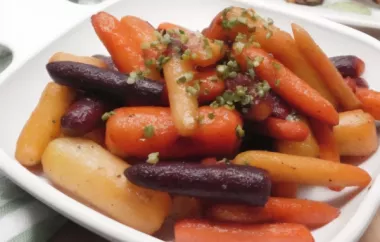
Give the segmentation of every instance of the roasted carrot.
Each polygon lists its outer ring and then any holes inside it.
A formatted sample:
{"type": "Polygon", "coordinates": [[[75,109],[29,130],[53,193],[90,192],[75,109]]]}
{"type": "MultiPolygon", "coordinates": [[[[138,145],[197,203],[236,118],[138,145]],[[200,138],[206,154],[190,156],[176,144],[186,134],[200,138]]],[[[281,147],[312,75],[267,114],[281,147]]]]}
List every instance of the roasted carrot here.
{"type": "Polygon", "coordinates": [[[285,67],[266,52],[261,49],[251,46],[250,47],[244,48],[241,53],[234,51],[236,59],[242,68],[246,70],[250,61],[259,64],[255,69],[258,76],[267,81],[271,88],[275,92],[291,105],[298,109],[309,116],[317,119],[332,125],[335,125],[339,122],[337,113],[334,107],[315,90],[285,67]]]}
{"type": "Polygon", "coordinates": [[[253,36],[255,41],[259,43],[263,49],[270,53],[290,70],[316,90],[326,99],[336,107],[337,105],[337,101],[314,68],[307,62],[298,49],[292,36],[288,33],[278,28],[270,21],[265,20],[258,15],[253,9],[245,9],[237,7],[232,7],[224,10],[216,16],[208,28],[203,31],[203,34],[207,37],[213,39],[226,40],[233,41],[239,32],[240,33],[253,36]],[[239,18],[241,22],[237,21],[239,18]]]}
{"type": "Polygon", "coordinates": [[[283,140],[299,141],[303,141],[307,138],[309,134],[309,130],[307,126],[303,122],[297,121],[290,121],[277,118],[270,117],[263,121],[253,124],[254,127],[253,130],[258,133],[264,135],[269,136],[276,139],[283,140]]]}
{"type": "Polygon", "coordinates": [[[378,149],[379,144],[377,133],[375,121],[373,117],[369,114],[364,112],[360,109],[358,110],[348,111],[339,113],[340,120],[339,125],[333,127],[335,140],[336,140],[341,157],[342,156],[369,156],[378,149]]]}
{"type": "Polygon", "coordinates": [[[334,136],[333,129],[332,127],[326,124],[316,120],[311,119],[310,122],[313,132],[318,142],[319,146],[320,158],[324,160],[328,160],[336,162],[340,162],[340,156],[338,147],[334,136]]]}
{"type": "Polygon", "coordinates": [[[57,84],[53,82],[49,82],[45,87],[42,93],[38,103],[25,124],[18,138],[16,147],[15,158],[23,165],[28,166],[32,166],[40,164],[41,158],[44,151],[50,141],[56,138],[60,135],[61,127],[60,122],[62,117],[75,97],[75,91],[69,88],[57,84]]]}
{"type": "Polygon", "coordinates": [[[351,165],[333,162],[315,158],[298,156],[264,151],[248,151],[239,154],[232,162],[236,164],[249,165],[267,170],[270,174],[273,182],[286,182],[322,186],[342,186],[340,187],[354,186],[365,187],[370,183],[371,177],[366,171],[358,167],[351,165]]]}
{"type": "Polygon", "coordinates": [[[277,241],[286,242],[313,242],[314,240],[309,230],[305,226],[297,224],[287,224],[289,223],[275,224],[249,225],[243,224],[236,224],[214,223],[202,220],[183,220],[175,224],[175,242],[219,242],[223,241],[234,242],[279,242],[277,241]]]}
{"type": "Polygon", "coordinates": [[[308,127],[309,133],[308,137],[303,141],[299,142],[295,141],[280,140],[276,140],[274,144],[275,148],[276,151],[281,153],[301,156],[312,157],[319,157],[319,147],[317,142],[312,131],[311,130],[310,125],[306,118],[302,116],[300,116],[300,121],[302,122],[308,127]]]}
{"type": "Polygon", "coordinates": [[[366,112],[370,113],[376,120],[380,120],[380,92],[379,92],[365,88],[356,87],[356,96],[358,97],[362,104],[362,109],[366,112]]]}
{"type": "Polygon", "coordinates": [[[223,42],[217,42],[202,35],[189,30],[183,27],[170,23],[161,23],[158,28],[160,30],[171,30],[177,32],[173,34],[175,38],[180,38],[181,42],[186,46],[191,53],[191,59],[194,64],[202,67],[206,67],[214,64],[221,59],[222,59],[225,53],[225,47],[223,42]]]}
{"type": "Polygon", "coordinates": [[[144,63],[143,54],[140,44],[135,40],[134,36],[131,36],[125,28],[120,22],[120,21],[113,16],[105,12],[100,12],[92,16],[92,24],[99,38],[103,43],[106,48],[111,55],[113,60],[119,71],[127,73],[143,70],[145,67],[144,63]]]}
{"type": "MultiPolygon", "coordinates": [[[[313,132],[318,142],[320,155],[319,158],[324,160],[328,160],[340,163],[340,155],[338,147],[333,131],[333,127],[330,126],[317,120],[315,120],[311,119],[310,122],[313,132]]],[[[339,191],[343,188],[337,187],[329,187],[333,190],[335,191],[339,191]]]]}
{"type": "Polygon", "coordinates": [[[198,124],[197,120],[198,106],[197,98],[199,90],[192,86],[186,84],[193,79],[194,74],[191,63],[186,60],[181,60],[178,56],[173,56],[164,66],[164,72],[170,105],[171,112],[176,129],[181,136],[191,136],[196,131],[198,124]]]}
{"type": "Polygon", "coordinates": [[[345,82],[342,76],[334,65],[323,51],[313,39],[307,31],[297,24],[293,23],[292,28],[293,33],[296,44],[302,54],[307,60],[318,72],[329,89],[331,93],[335,96],[341,106],[346,110],[351,110],[359,108],[361,104],[360,102],[348,85],[345,82]]]}
{"type": "Polygon", "coordinates": [[[241,205],[215,205],[210,208],[207,214],[213,219],[224,222],[249,223],[258,223],[275,222],[294,223],[301,224],[311,228],[314,228],[322,226],[337,218],[340,213],[338,209],[326,203],[308,200],[284,198],[280,198],[270,197],[264,208],[241,205]]]}
{"type": "MultiPolygon", "coordinates": [[[[123,27],[135,41],[139,45],[142,50],[144,59],[146,60],[157,59],[162,51],[165,49],[165,46],[157,44],[155,48],[141,48],[142,45],[146,44],[150,44],[158,40],[154,27],[148,22],[141,19],[137,17],[128,15],[121,19],[121,24],[123,27]]],[[[159,71],[157,69],[155,64],[153,64],[148,67],[150,71],[147,77],[156,80],[160,80],[161,78],[159,71]]]]}
{"type": "Polygon", "coordinates": [[[272,196],[277,197],[291,198],[295,198],[297,196],[298,184],[294,183],[286,183],[280,182],[282,183],[273,183],[272,185],[271,192],[272,196]]]}
{"type": "Polygon", "coordinates": [[[199,91],[198,102],[202,104],[213,101],[216,97],[221,95],[224,91],[225,89],[225,85],[224,81],[217,77],[216,72],[215,70],[206,70],[208,71],[197,72],[195,73],[193,81],[189,82],[189,85],[193,85],[197,82],[199,82],[200,89],[199,91]]]}
{"type": "Polygon", "coordinates": [[[240,139],[236,134],[236,128],[242,125],[242,120],[238,113],[224,108],[213,108],[207,106],[199,108],[199,127],[191,138],[181,138],[175,127],[169,108],[157,107],[127,107],[116,109],[114,114],[108,120],[106,126],[106,144],[108,149],[117,155],[133,156],[140,158],[146,158],[150,153],[159,152],[161,158],[181,158],[198,156],[229,156],[235,153],[240,143],[240,139]]]}

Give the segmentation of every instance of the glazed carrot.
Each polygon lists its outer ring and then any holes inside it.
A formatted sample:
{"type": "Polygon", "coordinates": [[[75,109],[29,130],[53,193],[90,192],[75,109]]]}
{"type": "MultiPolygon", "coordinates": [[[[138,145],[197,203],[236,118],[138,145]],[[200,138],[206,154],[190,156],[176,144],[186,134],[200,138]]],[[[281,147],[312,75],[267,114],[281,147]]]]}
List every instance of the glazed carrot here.
{"type": "Polygon", "coordinates": [[[187,82],[192,81],[194,73],[190,61],[182,60],[178,56],[173,56],[163,67],[171,110],[173,121],[178,132],[182,136],[191,136],[196,131],[198,124],[196,120],[198,111],[197,90],[192,86],[188,86],[187,82]]]}
{"type": "MultiPolygon", "coordinates": [[[[121,24],[126,31],[135,41],[140,47],[144,44],[149,44],[155,41],[158,41],[158,37],[155,33],[154,27],[148,22],[141,19],[137,17],[128,15],[121,19],[121,24]]],[[[162,45],[156,45],[156,48],[147,48],[141,49],[145,60],[157,59],[162,51],[166,48],[162,45]]],[[[160,74],[156,67],[157,66],[153,64],[148,67],[151,72],[146,76],[154,80],[160,80],[161,78],[160,74]]]]}
{"type": "Polygon", "coordinates": [[[224,91],[225,89],[225,85],[224,81],[217,77],[216,72],[215,70],[206,70],[208,71],[197,72],[195,73],[194,80],[189,83],[189,85],[194,85],[196,81],[198,81],[200,86],[198,101],[200,103],[205,103],[213,101],[216,97],[221,95],[224,91]]]}
{"type": "Polygon", "coordinates": [[[340,162],[340,156],[337,144],[334,135],[332,127],[324,123],[311,119],[310,122],[313,132],[317,140],[319,145],[320,157],[321,159],[328,160],[336,162],[340,162]]]}
{"type": "Polygon", "coordinates": [[[86,56],[77,56],[69,53],[61,52],[57,52],[52,56],[50,57],[49,62],[62,61],[69,61],[78,62],[82,63],[96,66],[100,68],[108,68],[107,64],[103,61],[94,57],[86,56]]]}
{"type": "Polygon", "coordinates": [[[303,122],[297,121],[290,121],[272,117],[270,117],[262,122],[257,123],[253,124],[254,128],[253,127],[254,131],[260,134],[272,137],[276,139],[283,140],[300,141],[304,141],[309,135],[309,130],[307,126],[303,122]]]}
{"type": "Polygon", "coordinates": [[[158,28],[160,30],[168,30],[177,31],[181,30],[183,32],[179,34],[174,34],[175,38],[182,37],[181,42],[190,50],[191,54],[191,59],[194,64],[198,66],[205,67],[212,65],[224,57],[225,51],[225,47],[223,42],[215,42],[214,40],[207,38],[200,34],[191,31],[183,27],[170,23],[161,23],[158,28]]]}
{"type": "Polygon", "coordinates": [[[16,147],[15,158],[23,165],[28,166],[32,166],[40,164],[41,158],[44,151],[50,141],[58,137],[59,137],[61,128],[60,122],[62,117],[75,97],[75,91],[66,87],[57,84],[53,82],[49,82],[46,86],[37,105],[30,116],[28,120],[25,124],[18,138],[16,147]]]}
{"type": "Polygon", "coordinates": [[[298,156],[264,151],[248,151],[240,154],[231,162],[242,165],[246,164],[267,170],[270,174],[273,182],[285,182],[321,186],[340,186],[344,187],[353,186],[365,187],[370,183],[371,179],[370,175],[364,170],[356,166],[338,163],[315,158],[298,156]]]}
{"type": "Polygon", "coordinates": [[[375,91],[365,88],[356,87],[356,95],[361,102],[362,104],[362,109],[366,112],[370,113],[376,120],[380,120],[380,92],[375,91]]]}
{"type": "Polygon", "coordinates": [[[125,28],[120,22],[120,21],[113,16],[104,12],[100,12],[92,16],[92,24],[99,38],[103,43],[106,48],[111,55],[114,62],[117,67],[121,72],[128,73],[141,70],[145,68],[142,49],[141,48],[140,43],[136,42],[133,36],[131,36],[125,28]]]}
{"type": "Polygon", "coordinates": [[[302,122],[308,127],[309,133],[308,137],[303,141],[299,142],[296,141],[278,140],[275,141],[274,146],[276,151],[281,153],[301,156],[312,157],[319,157],[319,147],[317,142],[312,131],[311,130],[309,123],[306,119],[305,117],[300,116],[300,121],[302,122]]]}
{"type": "Polygon", "coordinates": [[[298,199],[280,198],[270,197],[264,208],[260,207],[247,206],[243,205],[214,205],[209,209],[208,214],[212,219],[223,222],[250,223],[282,222],[287,223],[295,223],[304,225],[310,228],[316,228],[327,224],[339,216],[340,210],[326,203],[314,201],[298,199]]]}
{"type": "Polygon", "coordinates": [[[240,143],[240,139],[236,134],[236,128],[242,125],[242,121],[238,113],[224,108],[218,108],[214,109],[208,106],[199,108],[198,116],[200,117],[198,128],[191,138],[181,138],[175,127],[169,108],[159,107],[127,107],[116,109],[114,114],[108,120],[106,126],[106,144],[108,149],[116,155],[131,156],[141,158],[145,158],[151,153],[156,152],[160,152],[160,158],[181,158],[217,156],[229,156],[235,153],[240,143]]]}
{"type": "Polygon", "coordinates": [[[329,89],[331,93],[335,96],[341,106],[346,110],[351,110],[359,108],[361,104],[360,102],[348,85],[345,82],[343,78],[337,69],[327,56],[323,51],[313,39],[307,31],[300,26],[293,23],[292,28],[293,33],[296,44],[300,51],[307,60],[318,72],[329,89]]]}
{"type": "Polygon", "coordinates": [[[251,241],[260,242],[313,242],[314,240],[309,230],[305,226],[297,224],[289,224],[285,223],[281,224],[267,224],[257,225],[235,224],[214,223],[202,220],[183,220],[175,224],[175,242],[219,242],[223,241],[234,242],[253,242],[251,241]]]}
{"type": "Polygon", "coordinates": [[[333,127],[335,140],[336,140],[341,157],[342,156],[369,156],[378,149],[379,144],[377,133],[375,121],[373,117],[369,114],[364,112],[360,109],[358,110],[348,111],[339,113],[340,120],[339,125],[333,127]]]}
{"type": "Polygon", "coordinates": [[[272,196],[277,197],[291,198],[295,198],[297,196],[298,184],[292,183],[285,183],[282,182],[278,183],[273,183],[272,185],[271,192],[272,196]]]}
{"type": "Polygon", "coordinates": [[[314,68],[307,62],[298,49],[292,36],[285,31],[283,31],[270,22],[263,19],[252,9],[245,9],[237,7],[232,7],[224,10],[216,16],[208,28],[203,31],[203,33],[207,38],[233,41],[238,33],[254,36],[254,40],[258,42],[264,50],[270,53],[290,70],[316,90],[326,99],[336,107],[337,105],[337,101],[314,68]],[[244,22],[240,23],[235,20],[239,19],[244,22]]]}
{"type": "MultiPolygon", "coordinates": [[[[335,137],[334,138],[333,128],[330,126],[317,120],[315,120],[311,119],[310,122],[313,132],[318,142],[320,155],[319,158],[325,160],[327,160],[340,163],[340,155],[337,143],[335,137]]],[[[339,187],[329,187],[333,190],[335,191],[339,191],[343,188],[339,187]]]]}
{"type": "Polygon", "coordinates": [[[314,89],[309,86],[309,85],[299,78],[288,69],[272,57],[266,52],[261,49],[251,46],[250,47],[244,48],[241,53],[234,51],[236,59],[244,71],[247,70],[247,58],[253,62],[259,62],[255,70],[259,77],[268,82],[274,92],[275,92],[291,105],[309,116],[317,119],[332,125],[336,125],[339,121],[338,118],[338,114],[332,105],[325,99],[314,89]]]}

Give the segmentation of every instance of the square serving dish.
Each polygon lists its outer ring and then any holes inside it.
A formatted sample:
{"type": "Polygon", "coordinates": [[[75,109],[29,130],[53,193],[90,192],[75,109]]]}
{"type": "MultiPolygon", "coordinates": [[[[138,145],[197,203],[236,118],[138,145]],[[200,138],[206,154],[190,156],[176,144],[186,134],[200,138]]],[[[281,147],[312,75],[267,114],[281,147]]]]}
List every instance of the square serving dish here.
{"type": "MultiPolygon", "coordinates": [[[[26,11],[22,10],[11,1],[9,6],[0,10],[0,23],[5,19],[9,27],[0,24],[0,42],[13,50],[14,58],[7,70],[0,75],[0,112],[3,117],[0,128],[0,169],[13,181],[35,197],[62,214],[87,228],[112,241],[150,242],[159,240],[121,224],[76,201],[55,188],[38,172],[32,172],[19,164],[14,158],[16,142],[22,128],[35,106],[46,83],[50,81],[45,66],[50,56],[55,52],[62,51],[81,55],[106,54],[106,50],[98,39],[89,20],[90,14],[103,10],[119,17],[126,15],[136,15],[148,21],[155,26],[164,21],[173,22],[195,30],[202,30],[221,9],[233,5],[255,8],[263,16],[272,18],[277,26],[291,33],[291,23],[296,22],[310,32],[322,48],[329,56],[349,54],[356,55],[363,59],[366,64],[365,78],[373,89],[380,90],[378,59],[380,52],[380,42],[369,36],[345,26],[323,19],[309,16],[303,11],[283,9],[272,5],[268,5],[263,1],[248,6],[240,2],[212,0],[207,1],[199,0],[184,1],[166,0],[156,1],[150,0],[128,1],[117,1],[109,0],[98,5],[84,6],[76,5],[64,0],[35,0],[46,6],[42,8],[30,3],[32,1],[23,0],[26,11]],[[16,9],[20,13],[16,16],[12,15],[16,9]],[[36,11],[30,11],[31,7],[36,11]]],[[[360,191],[348,187],[339,193],[322,188],[302,188],[298,197],[327,202],[341,209],[341,215],[329,224],[312,232],[316,242],[349,242],[357,241],[365,230],[377,210],[380,200],[380,178],[376,178],[380,171],[380,150],[359,166],[369,172],[373,179],[370,186],[360,191]]]]}

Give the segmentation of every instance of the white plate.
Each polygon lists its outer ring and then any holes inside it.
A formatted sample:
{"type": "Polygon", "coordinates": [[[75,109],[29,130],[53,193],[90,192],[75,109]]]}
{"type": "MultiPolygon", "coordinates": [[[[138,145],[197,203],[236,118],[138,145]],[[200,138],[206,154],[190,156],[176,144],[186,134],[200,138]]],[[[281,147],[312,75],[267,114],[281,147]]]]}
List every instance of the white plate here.
{"type": "Polygon", "coordinates": [[[289,3],[284,0],[242,0],[242,1],[251,3],[263,1],[285,8],[293,8],[305,12],[309,14],[313,14],[321,16],[337,22],[355,27],[364,28],[376,29],[380,29],[380,4],[376,4],[371,0],[324,0],[324,3],[322,5],[314,6],[306,6],[297,4],[289,3]],[[354,9],[356,10],[346,8],[348,4],[351,6],[359,6],[354,9]],[[342,7],[344,3],[345,7],[342,7]]]}
{"type": "MultiPolygon", "coordinates": [[[[141,242],[159,241],[154,238],[134,230],[115,221],[70,198],[49,184],[41,174],[32,173],[20,165],[14,158],[15,145],[19,133],[34,107],[46,83],[50,80],[45,68],[48,59],[54,52],[64,51],[82,55],[91,55],[97,53],[107,53],[95,34],[88,18],[90,14],[102,8],[118,17],[129,14],[141,17],[156,25],[163,21],[169,21],[195,29],[200,30],[208,25],[214,15],[223,8],[235,4],[230,1],[209,0],[173,1],[165,0],[155,1],[151,0],[127,1],[110,1],[86,8],[65,1],[35,0],[50,5],[48,9],[35,8],[31,5],[25,10],[20,10],[19,6],[10,3],[19,1],[10,1],[9,7],[19,11],[19,16],[0,8],[0,17],[3,13],[13,28],[7,28],[0,25],[0,37],[0,43],[6,43],[14,52],[14,59],[10,67],[0,75],[0,111],[2,118],[0,129],[0,168],[15,182],[37,198],[66,216],[95,232],[111,240],[141,242]],[[28,21],[17,21],[21,16],[28,21]],[[71,15],[70,21],[66,16],[71,15]]],[[[306,28],[329,55],[351,54],[360,56],[368,65],[364,76],[374,89],[380,90],[378,60],[380,53],[380,43],[371,37],[347,27],[326,20],[305,15],[301,11],[284,9],[261,2],[254,5],[260,14],[275,19],[275,24],[287,31],[290,31],[290,22],[296,22],[306,28]]],[[[376,178],[371,188],[367,188],[355,195],[355,190],[347,189],[339,193],[320,188],[303,189],[300,193],[301,197],[328,202],[341,208],[341,215],[330,224],[314,231],[313,234],[317,242],[345,242],[356,241],[362,234],[374,215],[380,200],[380,178],[376,178]]],[[[360,166],[369,172],[374,179],[378,176],[380,165],[380,150],[360,166]]],[[[26,4],[31,1],[24,0],[26,4]]]]}

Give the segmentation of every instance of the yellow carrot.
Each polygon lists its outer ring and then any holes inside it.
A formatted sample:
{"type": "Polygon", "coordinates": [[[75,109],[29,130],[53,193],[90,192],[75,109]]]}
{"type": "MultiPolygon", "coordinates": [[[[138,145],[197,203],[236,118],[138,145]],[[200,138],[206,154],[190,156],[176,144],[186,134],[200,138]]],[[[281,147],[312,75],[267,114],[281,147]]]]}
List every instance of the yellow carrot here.
{"type": "Polygon", "coordinates": [[[370,175],[364,170],[358,167],[352,165],[344,164],[308,157],[304,157],[265,151],[248,151],[240,154],[233,160],[233,164],[249,165],[264,169],[269,172],[273,182],[285,182],[321,186],[340,186],[344,187],[353,186],[365,187],[370,183],[371,179],[370,175]]]}

